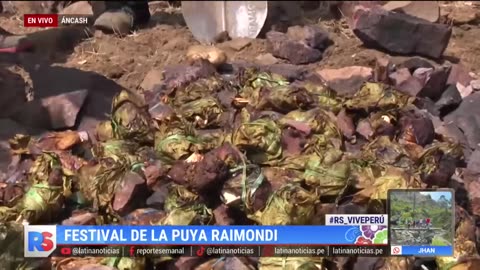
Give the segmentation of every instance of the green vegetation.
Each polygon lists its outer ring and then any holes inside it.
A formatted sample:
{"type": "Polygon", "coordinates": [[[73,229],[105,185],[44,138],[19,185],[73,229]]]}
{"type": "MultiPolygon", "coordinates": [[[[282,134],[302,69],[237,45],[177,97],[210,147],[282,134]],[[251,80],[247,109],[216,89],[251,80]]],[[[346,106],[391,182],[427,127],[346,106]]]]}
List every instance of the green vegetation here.
{"type": "Polygon", "coordinates": [[[451,244],[449,242],[442,238],[438,236],[435,236],[432,241],[431,245],[434,246],[450,246],[451,244]]]}
{"type": "Polygon", "coordinates": [[[448,240],[453,239],[452,230],[452,215],[453,207],[451,197],[442,196],[436,197],[434,200],[428,193],[415,191],[416,192],[402,192],[392,192],[390,200],[390,211],[391,219],[396,227],[407,227],[407,224],[415,220],[420,220],[430,218],[431,222],[431,227],[435,228],[444,229],[432,240],[432,245],[449,245],[448,240]]]}

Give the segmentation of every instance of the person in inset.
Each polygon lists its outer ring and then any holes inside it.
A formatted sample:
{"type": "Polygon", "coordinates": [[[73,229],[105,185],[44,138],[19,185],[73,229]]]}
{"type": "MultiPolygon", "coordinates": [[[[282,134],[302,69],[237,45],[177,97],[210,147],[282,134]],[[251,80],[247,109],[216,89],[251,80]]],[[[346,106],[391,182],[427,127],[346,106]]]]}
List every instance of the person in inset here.
{"type": "Polygon", "coordinates": [[[426,226],[429,227],[431,226],[431,222],[430,218],[426,218],[426,226]]]}
{"type": "Polygon", "coordinates": [[[93,14],[95,19],[94,24],[95,28],[106,33],[114,33],[122,36],[130,33],[138,27],[148,23],[151,17],[149,9],[148,1],[90,1],[90,5],[92,6],[93,14]]]}

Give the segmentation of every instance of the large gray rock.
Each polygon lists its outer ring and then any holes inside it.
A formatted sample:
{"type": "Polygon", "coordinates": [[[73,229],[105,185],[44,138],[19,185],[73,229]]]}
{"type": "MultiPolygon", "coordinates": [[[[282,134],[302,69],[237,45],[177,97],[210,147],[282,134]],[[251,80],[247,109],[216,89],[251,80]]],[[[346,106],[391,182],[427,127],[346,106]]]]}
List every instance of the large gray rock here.
{"type": "Polygon", "coordinates": [[[462,101],[462,97],[459,91],[456,86],[457,85],[450,85],[443,93],[440,98],[435,104],[436,107],[438,111],[442,112],[449,111],[456,108],[462,101]]]}
{"type": "Polygon", "coordinates": [[[460,105],[456,110],[444,117],[444,123],[451,124],[459,128],[466,137],[467,146],[471,149],[475,149],[479,147],[480,143],[480,92],[476,92],[463,99],[460,105]]]}
{"type": "Polygon", "coordinates": [[[445,50],[449,42],[452,31],[447,25],[433,23],[406,14],[391,12],[378,8],[372,8],[370,9],[356,9],[354,17],[354,34],[368,47],[382,49],[392,53],[403,54],[416,54],[434,58],[439,58],[445,50]]]}
{"type": "Polygon", "coordinates": [[[316,72],[323,81],[338,94],[342,96],[350,96],[356,93],[366,81],[369,81],[373,76],[373,72],[372,68],[368,67],[358,66],[350,66],[337,69],[321,69],[316,72]]]}
{"type": "Polygon", "coordinates": [[[425,84],[421,91],[418,94],[418,96],[427,97],[433,100],[438,100],[446,89],[447,87],[446,83],[450,72],[450,67],[440,67],[433,70],[426,71],[427,74],[423,74],[417,73],[421,68],[417,69],[417,70],[414,74],[414,76],[421,80],[425,80],[425,84]]]}
{"type": "Polygon", "coordinates": [[[312,48],[317,49],[322,51],[326,49],[332,42],[329,37],[328,32],[316,26],[312,26],[295,26],[289,27],[286,34],[293,40],[302,42],[304,44],[312,48]]]}
{"type": "Polygon", "coordinates": [[[394,72],[389,75],[390,79],[395,87],[396,90],[405,94],[415,97],[418,95],[425,85],[426,84],[414,76],[413,77],[408,68],[399,68],[394,72]]]}
{"type": "Polygon", "coordinates": [[[322,52],[307,45],[300,41],[293,40],[283,33],[274,31],[271,31],[266,34],[267,40],[267,46],[268,50],[273,56],[285,59],[296,65],[312,63],[318,61],[322,58],[322,52]]]}
{"type": "Polygon", "coordinates": [[[81,109],[88,95],[88,90],[79,90],[58,95],[44,98],[36,100],[26,103],[15,112],[11,117],[14,120],[24,125],[37,128],[50,129],[72,128],[76,124],[77,116],[81,109]]]}

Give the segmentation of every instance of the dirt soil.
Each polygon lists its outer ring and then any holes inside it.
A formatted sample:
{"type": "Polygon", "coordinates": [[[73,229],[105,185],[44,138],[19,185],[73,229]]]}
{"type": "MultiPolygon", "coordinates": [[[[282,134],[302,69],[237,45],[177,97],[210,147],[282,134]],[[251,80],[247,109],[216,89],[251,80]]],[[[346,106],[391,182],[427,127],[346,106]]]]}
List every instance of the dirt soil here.
{"type": "MultiPolygon", "coordinates": [[[[22,15],[6,16],[0,17],[0,25],[8,31],[18,34],[29,33],[38,47],[35,53],[24,54],[17,56],[0,56],[1,83],[0,104],[3,108],[0,117],[4,117],[19,105],[19,97],[27,93],[29,99],[44,97],[85,88],[90,90],[90,98],[101,99],[94,107],[87,109],[92,119],[108,113],[111,94],[122,88],[138,89],[147,72],[153,69],[161,69],[167,65],[181,63],[186,60],[185,53],[190,46],[198,43],[186,27],[179,9],[164,4],[152,7],[152,19],[149,26],[123,38],[107,35],[94,34],[92,38],[82,39],[86,30],[72,27],[61,29],[47,29],[23,28],[22,15]]],[[[352,65],[373,65],[377,56],[385,54],[375,50],[363,48],[360,42],[349,29],[345,21],[330,19],[322,15],[318,10],[303,13],[302,23],[317,23],[329,31],[335,44],[326,51],[322,60],[316,63],[308,65],[308,68],[341,67],[352,65]]],[[[474,72],[480,72],[480,27],[477,20],[473,23],[454,26],[453,35],[443,61],[459,62],[474,72]]],[[[253,61],[260,55],[266,53],[266,44],[265,39],[257,38],[239,52],[223,44],[217,45],[226,51],[230,61],[242,60],[253,61]]],[[[456,10],[455,16],[459,17],[478,14],[480,8],[469,2],[442,3],[442,14],[449,14],[456,10]]],[[[81,125],[91,126],[95,121],[87,122],[81,125]]],[[[393,57],[394,62],[406,57],[393,57]]]]}

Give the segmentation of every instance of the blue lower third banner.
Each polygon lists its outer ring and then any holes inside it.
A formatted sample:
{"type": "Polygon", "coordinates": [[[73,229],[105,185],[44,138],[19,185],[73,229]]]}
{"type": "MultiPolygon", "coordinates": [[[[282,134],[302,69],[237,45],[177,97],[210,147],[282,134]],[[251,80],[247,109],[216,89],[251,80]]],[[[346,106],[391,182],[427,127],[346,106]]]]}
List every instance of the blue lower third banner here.
{"type": "Polygon", "coordinates": [[[51,245],[46,242],[57,245],[100,245],[104,244],[115,245],[199,245],[203,244],[218,245],[336,245],[345,245],[360,244],[364,245],[375,244],[388,244],[388,227],[371,225],[363,226],[45,226],[25,226],[25,241],[28,247],[51,245]]]}
{"type": "Polygon", "coordinates": [[[426,257],[433,256],[431,257],[444,256],[453,256],[454,252],[454,246],[391,246],[391,255],[404,256],[422,256],[426,257]]]}

